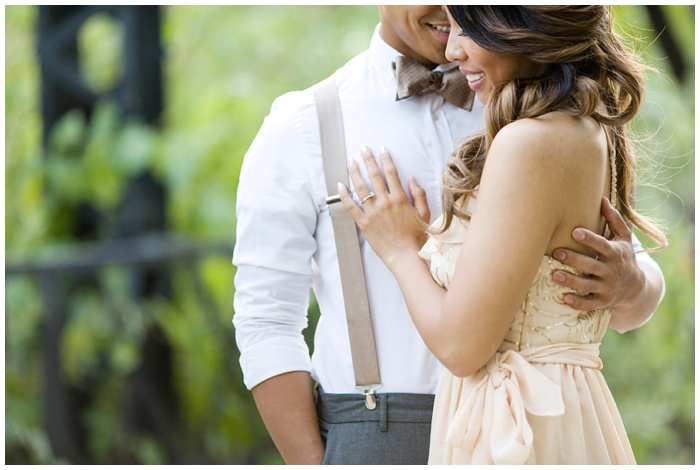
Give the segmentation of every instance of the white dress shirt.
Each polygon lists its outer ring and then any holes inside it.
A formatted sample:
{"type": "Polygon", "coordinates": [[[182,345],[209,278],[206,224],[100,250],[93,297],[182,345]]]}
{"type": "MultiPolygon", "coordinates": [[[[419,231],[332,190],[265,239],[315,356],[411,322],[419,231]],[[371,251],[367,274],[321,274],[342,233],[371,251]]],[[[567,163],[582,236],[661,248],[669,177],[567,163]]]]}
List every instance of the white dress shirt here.
{"type": "MultiPolygon", "coordinates": [[[[234,322],[245,384],[249,389],[272,376],[291,371],[309,371],[328,393],[357,393],[355,386],[337,257],[331,222],[325,202],[327,194],[323,172],[319,130],[313,90],[287,93],[277,99],[244,159],[237,196],[237,237],[233,263],[237,266],[234,322]],[[307,311],[312,286],[321,312],[315,335],[312,360],[301,332],[307,325],[307,311]]],[[[348,158],[355,158],[364,172],[359,148],[366,143],[378,157],[380,147],[385,146],[391,153],[405,187],[411,174],[426,189],[433,219],[441,213],[439,194],[443,170],[454,148],[482,125],[482,107],[476,100],[473,112],[458,109],[434,92],[396,102],[396,84],[391,62],[400,54],[382,40],[377,27],[368,50],[358,55],[334,74],[341,102],[348,158]]],[[[413,324],[396,279],[362,238],[361,246],[383,387],[377,392],[434,393],[440,368],[438,362],[425,346],[413,324]]]]}
{"type": "MultiPolygon", "coordinates": [[[[327,194],[323,171],[318,122],[312,89],[285,94],[276,100],[244,159],[237,196],[237,237],[233,260],[237,267],[233,318],[245,384],[250,389],[268,378],[291,371],[308,371],[327,393],[356,393],[341,286],[331,222],[325,201],[327,194]],[[307,325],[307,312],[311,287],[315,293],[321,312],[314,339],[315,349],[311,357],[301,332],[307,325]]],[[[443,171],[452,151],[472,133],[482,127],[482,106],[476,99],[471,112],[457,108],[435,93],[416,96],[397,102],[392,62],[400,54],[381,39],[378,26],[368,48],[334,73],[343,113],[347,156],[358,161],[364,175],[359,148],[365,143],[378,155],[381,145],[390,150],[405,188],[411,174],[426,191],[433,221],[440,213],[440,189],[443,171]]],[[[396,280],[362,237],[361,246],[383,387],[377,392],[434,393],[441,366],[426,347],[413,324],[396,280]]]]}

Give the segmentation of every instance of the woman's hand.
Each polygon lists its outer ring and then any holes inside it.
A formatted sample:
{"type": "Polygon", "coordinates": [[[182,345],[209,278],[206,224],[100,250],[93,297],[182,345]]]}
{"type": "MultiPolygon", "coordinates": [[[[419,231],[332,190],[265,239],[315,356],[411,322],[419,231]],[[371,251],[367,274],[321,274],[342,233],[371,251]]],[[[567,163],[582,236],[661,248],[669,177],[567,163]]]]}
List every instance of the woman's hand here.
{"type": "Polygon", "coordinates": [[[404,190],[392,159],[387,150],[382,148],[380,154],[384,175],[378,166],[373,154],[369,148],[363,146],[362,155],[372,191],[367,186],[359,170],[357,163],[353,161],[348,165],[349,175],[361,204],[357,204],[344,184],[338,183],[338,191],[342,202],[376,253],[391,270],[394,259],[401,256],[416,255],[426,240],[426,233],[419,221],[429,223],[430,213],[425,192],[411,176],[407,185],[414,201],[412,205],[404,190]]]}

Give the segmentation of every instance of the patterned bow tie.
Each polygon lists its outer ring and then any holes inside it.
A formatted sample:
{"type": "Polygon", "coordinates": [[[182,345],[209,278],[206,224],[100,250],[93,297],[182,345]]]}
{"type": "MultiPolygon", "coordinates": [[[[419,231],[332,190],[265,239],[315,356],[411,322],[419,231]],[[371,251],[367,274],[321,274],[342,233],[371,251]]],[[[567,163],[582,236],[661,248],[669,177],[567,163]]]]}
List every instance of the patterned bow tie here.
{"type": "Polygon", "coordinates": [[[471,111],[474,99],[474,93],[468,86],[466,78],[460,73],[458,67],[446,72],[433,71],[423,64],[405,56],[399,56],[392,65],[397,81],[397,91],[396,100],[399,101],[414,95],[426,92],[437,92],[447,101],[461,108],[471,111]]]}

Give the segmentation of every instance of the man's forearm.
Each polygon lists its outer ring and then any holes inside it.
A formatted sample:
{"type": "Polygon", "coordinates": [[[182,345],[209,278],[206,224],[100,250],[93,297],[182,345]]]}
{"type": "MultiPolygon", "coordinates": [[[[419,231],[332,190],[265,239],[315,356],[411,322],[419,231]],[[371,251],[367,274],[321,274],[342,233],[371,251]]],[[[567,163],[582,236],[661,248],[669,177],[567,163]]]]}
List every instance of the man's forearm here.
{"type": "Polygon", "coordinates": [[[252,393],[261,416],[278,450],[287,464],[296,465],[321,464],[324,453],[324,448],[320,435],[314,398],[312,380],[308,372],[297,371],[273,377],[252,388],[252,393]]]}
{"type": "Polygon", "coordinates": [[[612,310],[612,315],[609,326],[615,330],[622,333],[632,330],[641,326],[649,320],[658,306],[662,296],[664,282],[662,273],[657,267],[638,259],[638,264],[642,273],[642,279],[639,280],[641,286],[636,297],[633,302],[626,304],[621,304],[612,310]]]}

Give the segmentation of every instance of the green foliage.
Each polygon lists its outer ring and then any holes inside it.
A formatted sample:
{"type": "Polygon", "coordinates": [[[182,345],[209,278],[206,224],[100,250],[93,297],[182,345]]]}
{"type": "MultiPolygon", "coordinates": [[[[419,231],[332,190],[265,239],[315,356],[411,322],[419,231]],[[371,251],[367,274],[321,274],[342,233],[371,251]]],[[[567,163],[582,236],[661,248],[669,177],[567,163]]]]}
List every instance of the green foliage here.
{"type": "MultiPolygon", "coordinates": [[[[162,6],[166,105],[159,129],[120,116],[114,102],[100,102],[89,120],[79,112],[68,113],[55,128],[46,153],[42,152],[38,62],[35,54],[36,6],[6,6],[5,230],[7,263],[25,259],[51,259],[68,253],[52,246],[73,240],[71,215],[76,205],[87,199],[110,220],[120,208],[129,179],[148,169],[166,187],[169,228],[198,241],[233,241],[235,230],[235,195],[241,163],[275,96],[313,85],[366,47],[379,17],[375,6],[162,6]]],[[[129,292],[130,272],[114,266],[100,271],[94,288],[84,288],[72,295],[67,322],[61,340],[61,372],[66,383],[94,390],[94,398],[83,417],[91,458],[97,463],[115,463],[115,459],[155,465],[168,462],[164,444],[148,434],[133,434],[122,424],[131,376],[141,363],[141,349],[148,331],[159,326],[173,349],[174,390],[179,404],[178,448],[195,463],[281,464],[242,379],[231,326],[234,269],[227,254],[174,266],[172,299],[156,298],[137,303],[129,292]]],[[[650,75],[645,107],[635,126],[640,135],[651,134],[641,147],[647,157],[640,192],[641,210],[663,221],[668,228],[670,247],[654,256],[664,270],[667,291],[663,302],[648,325],[623,335],[610,331],[603,342],[604,373],[623,415],[639,464],[686,464],[694,461],[694,188],[694,24],[684,7],[664,7],[688,64],[689,79],[683,85],[675,83],[642,7],[618,6],[619,24],[634,31],[641,54],[662,72],[650,75]]],[[[41,340],[43,309],[36,280],[25,276],[6,277],[5,431],[6,463],[63,463],[54,457],[43,426],[41,340]]],[[[105,90],[119,78],[123,66],[115,50],[123,33],[104,15],[89,21],[78,45],[86,60],[80,71],[91,86],[105,90]]],[[[319,308],[312,296],[310,326],[304,333],[310,345],[319,308]]]]}
{"type": "MultiPolygon", "coordinates": [[[[647,72],[647,89],[644,106],[635,123],[635,130],[641,138],[639,161],[638,203],[640,210],[658,221],[665,227],[670,247],[652,255],[662,268],[667,286],[664,299],[651,320],[641,328],[624,334],[608,331],[600,351],[605,364],[604,374],[616,400],[627,429],[638,463],[674,464],[695,462],[694,438],[695,419],[694,354],[695,311],[694,306],[694,151],[695,137],[692,123],[694,119],[694,27],[688,6],[662,7],[667,15],[674,35],[687,62],[688,81],[683,85],[673,76],[650,23],[639,7],[620,6],[616,14],[626,26],[625,31],[637,37],[636,46],[646,62],[658,70],[647,72]]],[[[645,245],[648,241],[643,235],[638,234],[645,245]]]]}
{"type": "Polygon", "coordinates": [[[694,462],[694,452],[695,401],[694,376],[694,334],[695,328],[693,303],[694,295],[692,272],[693,268],[687,254],[687,246],[674,242],[657,258],[665,273],[667,289],[664,300],[653,318],[642,328],[623,334],[609,331],[604,339],[601,354],[605,363],[604,374],[616,400],[628,431],[637,458],[640,463],[651,462],[663,464],[694,462]]]}

